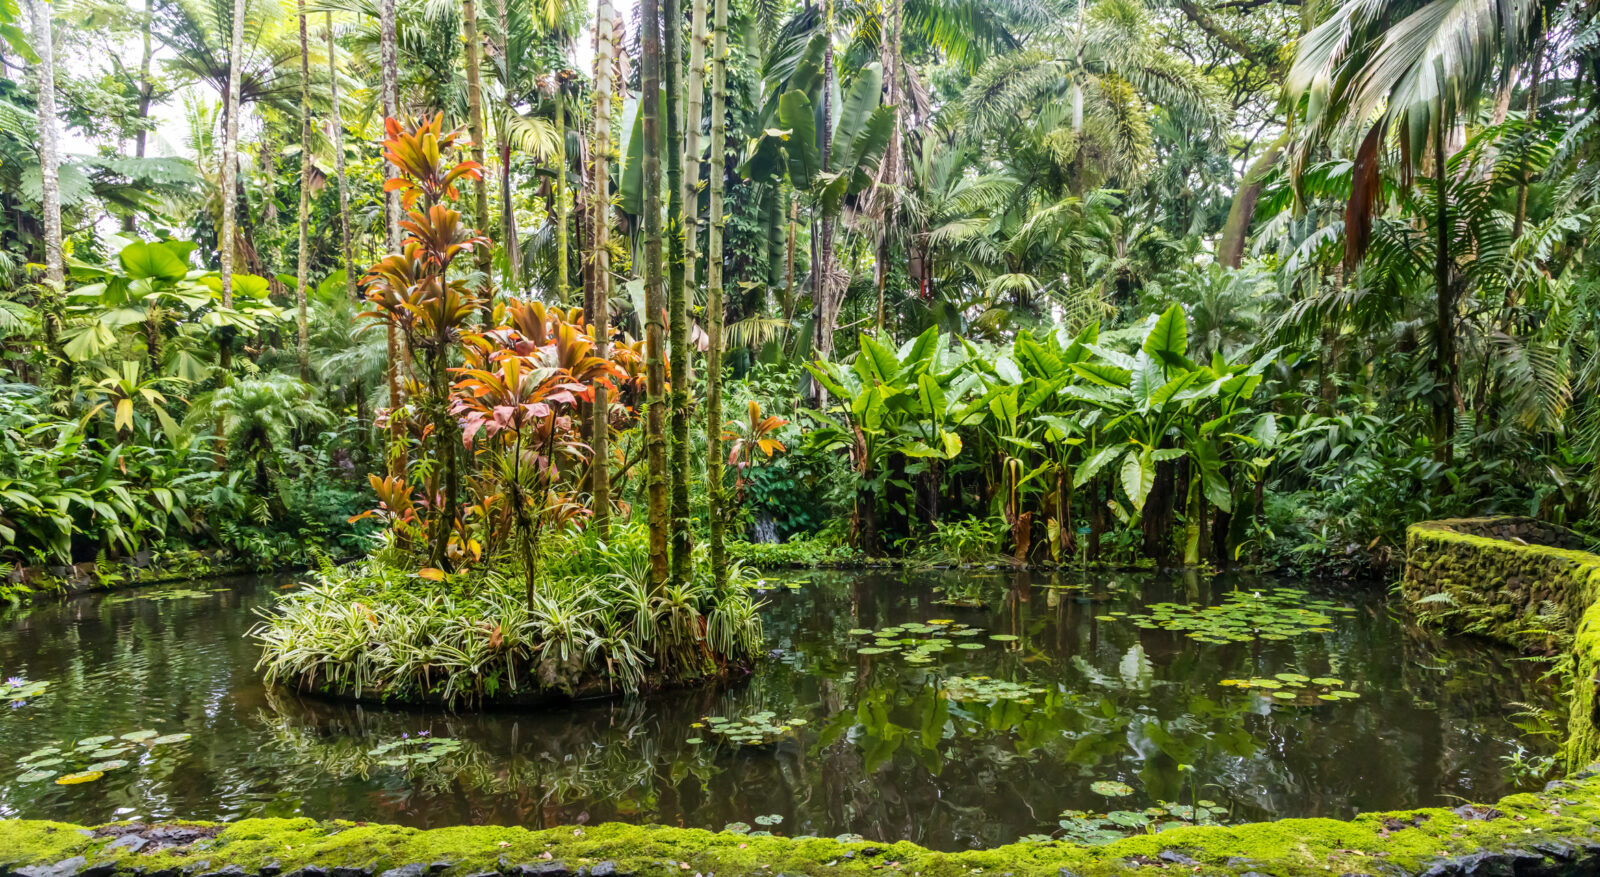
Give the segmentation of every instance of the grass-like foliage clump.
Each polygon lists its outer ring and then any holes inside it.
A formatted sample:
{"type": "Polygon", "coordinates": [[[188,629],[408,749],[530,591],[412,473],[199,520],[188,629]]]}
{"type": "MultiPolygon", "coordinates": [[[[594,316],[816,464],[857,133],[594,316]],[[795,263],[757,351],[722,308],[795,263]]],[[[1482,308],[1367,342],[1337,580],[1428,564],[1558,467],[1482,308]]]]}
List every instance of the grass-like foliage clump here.
{"type": "Polygon", "coordinates": [[[265,649],[260,664],[268,681],[320,692],[374,699],[463,705],[633,691],[714,678],[749,665],[759,648],[763,632],[756,602],[747,591],[748,577],[735,570],[726,588],[713,587],[706,563],[695,563],[695,575],[683,583],[650,584],[647,532],[641,525],[616,525],[607,543],[583,533],[552,537],[534,591],[528,594],[521,570],[477,567],[436,581],[392,563],[393,550],[381,550],[362,562],[340,567],[325,565],[308,585],[286,595],[252,632],[265,649]]]}

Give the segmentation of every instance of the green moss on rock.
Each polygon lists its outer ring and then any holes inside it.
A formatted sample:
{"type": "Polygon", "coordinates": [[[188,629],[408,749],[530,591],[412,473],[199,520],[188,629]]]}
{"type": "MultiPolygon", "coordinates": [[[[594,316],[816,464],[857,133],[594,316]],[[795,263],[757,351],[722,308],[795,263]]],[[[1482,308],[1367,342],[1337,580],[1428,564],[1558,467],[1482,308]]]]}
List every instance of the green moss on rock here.
{"type": "Polygon", "coordinates": [[[158,839],[135,851],[138,840],[162,834],[158,828],[115,825],[94,829],[43,821],[0,821],[0,874],[59,875],[269,875],[360,877],[405,869],[388,877],[503,875],[734,875],[902,873],[927,877],[992,874],[1094,877],[1162,869],[1185,873],[1261,875],[1535,873],[1552,876],[1596,873],[1600,866],[1600,781],[1590,771],[1536,794],[1513,795],[1490,807],[1435,808],[1362,815],[1353,820],[1293,819],[1237,826],[1178,828],[1095,847],[1045,841],[954,853],[930,851],[910,843],[841,842],[833,839],[764,837],[661,826],[604,825],[531,830],[515,827],[469,826],[424,830],[388,825],[302,819],[250,819],[222,826],[186,823],[200,837],[157,851],[158,839]]]}
{"type": "Polygon", "coordinates": [[[1581,550],[1582,538],[1560,527],[1529,518],[1489,517],[1421,522],[1408,527],[1406,570],[1401,589],[1422,620],[1450,632],[1481,635],[1560,661],[1568,651],[1574,668],[1565,754],[1569,767],[1586,764],[1600,755],[1596,688],[1600,667],[1600,555],[1581,550]]]}

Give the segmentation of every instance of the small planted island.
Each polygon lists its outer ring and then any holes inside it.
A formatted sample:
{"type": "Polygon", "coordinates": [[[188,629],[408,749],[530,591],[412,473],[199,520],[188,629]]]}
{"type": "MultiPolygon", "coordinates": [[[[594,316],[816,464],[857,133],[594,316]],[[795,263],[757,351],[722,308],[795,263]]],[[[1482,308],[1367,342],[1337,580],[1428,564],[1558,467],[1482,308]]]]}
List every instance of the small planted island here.
{"type": "MultiPolygon", "coordinates": [[[[632,429],[640,391],[659,417],[663,375],[642,373],[638,346],[600,342],[581,312],[516,301],[493,304],[477,299],[451,264],[489,246],[451,205],[457,185],[481,175],[475,162],[451,163],[460,132],[444,132],[440,115],[409,129],[390,122],[385,154],[399,171],[392,184],[409,210],[402,252],[379,261],[361,280],[372,308],[363,315],[393,334],[411,354],[407,401],[386,414],[395,435],[417,435],[422,459],[390,463],[426,473],[419,485],[402,474],[369,477],[380,506],[362,515],[384,522],[378,546],[363,562],[318,568],[315,583],[271,608],[253,634],[262,644],[266,680],[316,694],[381,702],[455,706],[527,705],[684,685],[746,673],[761,644],[761,621],[740,567],[691,547],[686,536],[676,541],[668,574],[664,534],[624,520],[613,525],[606,482],[610,436],[632,429]]],[[[651,497],[663,492],[665,471],[652,469],[651,497]]],[[[685,492],[688,472],[675,478],[685,492]]]]}

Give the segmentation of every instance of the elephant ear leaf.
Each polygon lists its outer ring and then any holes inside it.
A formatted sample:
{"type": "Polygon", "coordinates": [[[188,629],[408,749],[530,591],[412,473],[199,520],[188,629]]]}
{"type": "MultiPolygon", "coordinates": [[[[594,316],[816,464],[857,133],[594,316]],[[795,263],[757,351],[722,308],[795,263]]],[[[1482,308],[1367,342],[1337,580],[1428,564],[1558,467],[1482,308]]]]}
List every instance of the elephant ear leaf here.
{"type": "Polygon", "coordinates": [[[1142,349],[1152,358],[1168,366],[1192,367],[1185,357],[1187,345],[1186,315],[1181,305],[1175,303],[1159,317],[1145,340],[1142,349]]]}
{"type": "Polygon", "coordinates": [[[1136,449],[1130,449],[1124,457],[1120,472],[1123,489],[1135,511],[1141,511],[1153,486],[1155,473],[1155,462],[1149,453],[1139,453],[1136,449]]]}
{"type": "Polygon", "coordinates": [[[821,161],[817,143],[817,132],[813,104],[806,94],[798,90],[792,90],[779,97],[778,123],[789,132],[785,145],[788,156],[791,179],[798,188],[808,188],[812,180],[821,170],[821,161]]]}

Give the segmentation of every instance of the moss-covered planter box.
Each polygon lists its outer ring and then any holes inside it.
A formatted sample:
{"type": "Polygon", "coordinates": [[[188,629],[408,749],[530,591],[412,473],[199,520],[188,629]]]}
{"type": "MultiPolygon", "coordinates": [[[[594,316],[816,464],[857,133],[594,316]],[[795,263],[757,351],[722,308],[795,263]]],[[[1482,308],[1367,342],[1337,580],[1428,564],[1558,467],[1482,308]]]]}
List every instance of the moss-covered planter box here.
{"type": "Polygon", "coordinates": [[[1407,558],[1402,590],[1422,619],[1452,632],[1484,635],[1534,653],[1560,656],[1569,650],[1573,669],[1566,756],[1568,767],[1587,764],[1600,755],[1600,607],[1600,556],[1584,550],[1584,539],[1563,528],[1526,517],[1489,517],[1441,520],[1412,524],[1407,531],[1407,558]]]}
{"type": "Polygon", "coordinates": [[[420,830],[389,825],[292,819],[252,819],[230,824],[116,824],[94,828],[44,821],[0,821],[0,874],[27,877],[411,877],[615,877],[621,875],[901,874],[934,877],[981,874],[1071,877],[1157,872],[1270,877],[1345,875],[1506,875],[1510,877],[1575,877],[1600,873],[1600,781],[1591,768],[1536,794],[1513,795],[1495,804],[1366,814],[1352,820],[1294,819],[1229,827],[1177,828],[1094,847],[1044,841],[954,853],[933,852],[909,843],[842,842],[830,839],[761,837],[668,827],[612,824],[542,830],[479,826],[420,830]]]}

